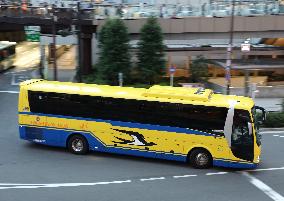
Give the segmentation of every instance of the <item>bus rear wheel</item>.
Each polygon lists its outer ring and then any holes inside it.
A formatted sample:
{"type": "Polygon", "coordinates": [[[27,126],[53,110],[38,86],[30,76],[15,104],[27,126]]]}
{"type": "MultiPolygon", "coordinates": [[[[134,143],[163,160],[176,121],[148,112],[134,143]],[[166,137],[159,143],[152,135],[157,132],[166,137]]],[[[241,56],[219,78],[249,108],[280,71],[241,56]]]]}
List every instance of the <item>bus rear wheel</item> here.
{"type": "Polygon", "coordinates": [[[208,168],[212,166],[212,157],[210,153],[207,150],[199,148],[197,149],[195,149],[191,152],[189,157],[191,165],[195,168],[202,169],[208,168]]]}
{"type": "Polygon", "coordinates": [[[86,154],[89,150],[88,143],[85,137],[84,137],[80,135],[75,135],[71,137],[68,141],[68,150],[72,153],[80,155],[86,154]]]}

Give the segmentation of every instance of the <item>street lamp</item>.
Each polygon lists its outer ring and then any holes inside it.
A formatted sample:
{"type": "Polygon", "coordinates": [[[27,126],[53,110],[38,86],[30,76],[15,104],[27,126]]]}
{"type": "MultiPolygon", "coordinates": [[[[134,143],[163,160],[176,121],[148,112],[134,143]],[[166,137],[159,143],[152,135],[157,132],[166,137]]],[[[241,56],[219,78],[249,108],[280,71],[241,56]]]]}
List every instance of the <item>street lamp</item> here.
{"type": "Polygon", "coordinates": [[[230,28],[230,36],[228,45],[227,50],[226,67],[225,72],[226,70],[226,77],[225,75],[226,83],[226,94],[229,95],[230,93],[231,77],[231,73],[230,73],[232,61],[231,62],[232,56],[232,50],[233,44],[232,46],[233,41],[233,37],[234,21],[235,4],[235,0],[232,0],[232,9],[231,13],[230,28]]]}
{"type": "Polygon", "coordinates": [[[81,27],[80,23],[81,17],[80,2],[77,2],[77,14],[78,12],[77,19],[77,34],[78,42],[77,53],[78,59],[77,57],[78,61],[77,70],[77,76],[76,74],[77,80],[78,82],[82,82],[82,67],[81,50],[81,27]]]}
{"type": "MultiPolygon", "coordinates": [[[[245,40],[244,43],[241,44],[241,50],[244,54],[245,52],[245,59],[247,60],[248,55],[246,53],[250,51],[250,38],[249,38],[245,40]]],[[[244,71],[245,71],[245,75],[244,90],[244,95],[247,96],[249,95],[249,72],[246,68],[244,71]]]]}
{"type": "Polygon", "coordinates": [[[53,65],[54,79],[56,82],[57,78],[57,70],[56,53],[56,28],[57,16],[55,16],[55,8],[53,4],[52,11],[52,17],[53,21],[52,28],[52,36],[53,40],[52,45],[52,49],[53,65]]]}

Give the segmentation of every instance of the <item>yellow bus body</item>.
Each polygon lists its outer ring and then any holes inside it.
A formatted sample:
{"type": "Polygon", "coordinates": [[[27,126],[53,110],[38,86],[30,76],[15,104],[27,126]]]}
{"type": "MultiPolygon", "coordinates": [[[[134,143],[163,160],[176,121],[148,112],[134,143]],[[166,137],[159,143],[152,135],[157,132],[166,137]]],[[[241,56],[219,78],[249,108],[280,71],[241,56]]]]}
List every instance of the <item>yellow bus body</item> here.
{"type": "MultiPolygon", "coordinates": [[[[224,136],[218,136],[207,133],[185,128],[172,128],[168,126],[152,125],[148,124],[144,125],[137,123],[113,121],[110,119],[105,120],[57,115],[50,115],[31,112],[28,94],[29,91],[51,92],[57,93],[72,94],[140,100],[173,103],[220,107],[229,108],[229,100],[238,101],[234,108],[248,111],[252,117],[251,109],[254,105],[253,100],[249,98],[240,96],[215,94],[209,89],[203,90],[202,93],[195,93],[200,89],[192,88],[153,86],[149,89],[89,84],[61,82],[40,80],[33,79],[20,83],[19,105],[18,106],[19,116],[20,138],[47,145],[65,147],[70,136],[74,134],[82,134],[88,141],[91,150],[95,151],[116,153],[181,161],[187,161],[189,152],[195,148],[203,148],[209,151],[212,156],[214,165],[219,166],[242,168],[255,168],[259,161],[260,151],[260,146],[254,146],[254,157],[253,161],[242,160],[234,156],[224,136]],[[133,140],[131,136],[121,131],[125,131],[136,132],[142,134],[146,140],[152,142],[153,146],[144,146],[116,143],[117,139],[133,140]],[[32,137],[27,135],[27,130],[32,132],[32,137]],[[38,139],[36,137],[38,133],[44,136],[38,139]]],[[[254,136],[254,145],[256,140],[254,136]]]]}

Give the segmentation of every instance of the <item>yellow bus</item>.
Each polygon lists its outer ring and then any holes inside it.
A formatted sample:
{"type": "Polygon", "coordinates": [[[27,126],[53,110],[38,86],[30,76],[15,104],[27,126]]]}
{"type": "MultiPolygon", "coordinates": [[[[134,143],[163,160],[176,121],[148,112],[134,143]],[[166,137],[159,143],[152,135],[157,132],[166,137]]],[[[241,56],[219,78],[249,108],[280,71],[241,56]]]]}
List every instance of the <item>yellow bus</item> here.
{"type": "Polygon", "coordinates": [[[158,86],[153,86],[148,89],[77,83],[38,80],[33,79],[21,83],[20,88],[18,109],[19,113],[19,129],[21,139],[28,140],[40,144],[63,147],[76,154],[84,154],[90,151],[106,152],[156,158],[188,162],[195,168],[206,168],[213,165],[217,166],[241,168],[255,168],[260,161],[261,144],[254,113],[256,109],[262,109],[264,120],[265,112],[262,108],[255,107],[252,99],[240,96],[215,94],[210,89],[158,86]]]}

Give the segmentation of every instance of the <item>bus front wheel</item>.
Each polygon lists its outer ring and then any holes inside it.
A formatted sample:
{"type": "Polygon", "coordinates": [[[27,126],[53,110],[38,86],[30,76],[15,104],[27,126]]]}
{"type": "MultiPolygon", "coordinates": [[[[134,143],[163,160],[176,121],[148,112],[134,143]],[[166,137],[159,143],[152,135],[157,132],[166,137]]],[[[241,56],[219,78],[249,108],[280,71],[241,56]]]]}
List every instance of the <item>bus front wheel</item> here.
{"type": "Polygon", "coordinates": [[[88,143],[86,139],[86,138],[80,135],[73,135],[68,141],[68,149],[71,153],[78,154],[80,155],[85,154],[89,151],[88,143]]]}
{"type": "Polygon", "coordinates": [[[206,150],[204,149],[199,148],[192,150],[189,157],[191,165],[195,168],[202,169],[208,168],[212,166],[212,157],[210,153],[206,150]]]}

